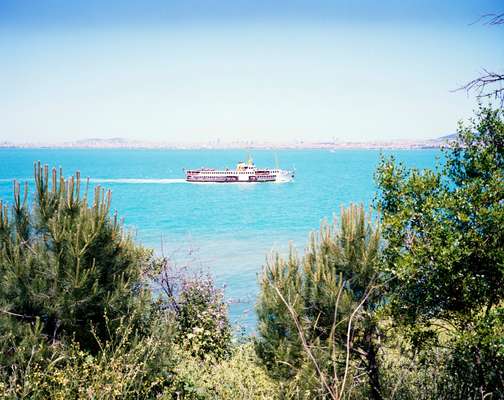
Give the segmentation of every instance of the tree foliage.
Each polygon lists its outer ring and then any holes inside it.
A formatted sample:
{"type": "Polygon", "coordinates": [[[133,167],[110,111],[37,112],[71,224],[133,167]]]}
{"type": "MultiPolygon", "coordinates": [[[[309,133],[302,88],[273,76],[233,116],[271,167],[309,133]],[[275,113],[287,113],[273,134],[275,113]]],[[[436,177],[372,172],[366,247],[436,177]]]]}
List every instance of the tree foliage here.
{"type": "MultiPolygon", "coordinates": [[[[503,343],[483,336],[472,337],[469,332],[499,331],[502,319],[492,317],[504,299],[504,124],[502,111],[481,107],[468,126],[460,124],[457,138],[444,152],[445,163],[435,171],[408,169],[391,158],[383,159],[377,171],[376,177],[381,193],[376,202],[382,214],[383,234],[387,244],[384,254],[384,271],[391,277],[389,298],[392,312],[396,320],[415,328],[413,338],[417,344],[435,343],[443,340],[439,327],[448,332],[448,339],[444,336],[444,343],[454,349],[449,362],[460,370],[467,370],[470,363],[479,373],[464,376],[472,391],[502,393],[504,386],[502,373],[492,374],[485,367],[502,359],[496,356],[504,350],[503,343]],[[488,347],[482,343],[488,339],[493,344],[488,347]]],[[[499,363],[502,372],[504,365],[499,363]]]]}
{"type": "Polygon", "coordinates": [[[57,170],[35,164],[35,191],[32,208],[28,203],[28,185],[22,193],[18,182],[14,187],[14,201],[11,208],[0,202],[0,330],[3,345],[1,357],[15,357],[16,344],[30,336],[26,332],[36,333],[48,343],[54,343],[65,339],[74,340],[85,350],[98,350],[95,336],[106,341],[114,330],[114,323],[148,300],[147,291],[143,291],[142,270],[147,263],[151,253],[135,245],[116,218],[110,216],[110,192],[105,192],[98,187],[94,191],[94,199],[88,204],[88,189],[82,192],[79,174],[66,180],[61,170],[58,176],[57,170]]]}
{"type": "Polygon", "coordinates": [[[353,205],[341,211],[340,226],[323,224],[318,235],[312,235],[306,254],[300,260],[292,250],[286,260],[275,253],[265,268],[260,281],[261,289],[257,309],[259,322],[258,327],[259,337],[256,343],[257,352],[273,376],[291,386],[291,392],[303,397],[310,398],[343,392],[346,383],[350,387],[353,382],[345,382],[343,377],[356,367],[365,369],[369,379],[370,397],[380,398],[377,354],[377,327],[374,313],[383,300],[378,286],[378,264],[380,252],[380,230],[366,214],[363,207],[353,205]]]}

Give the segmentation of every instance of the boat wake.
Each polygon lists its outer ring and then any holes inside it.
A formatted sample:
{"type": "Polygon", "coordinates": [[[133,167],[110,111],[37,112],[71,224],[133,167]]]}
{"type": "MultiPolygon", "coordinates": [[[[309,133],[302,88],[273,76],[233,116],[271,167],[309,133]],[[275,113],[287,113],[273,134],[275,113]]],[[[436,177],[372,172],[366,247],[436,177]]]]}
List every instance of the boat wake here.
{"type": "Polygon", "coordinates": [[[155,179],[145,178],[147,179],[139,178],[91,178],[89,183],[99,183],[97,184],[106,183],[129,184],[170,184],[187,183],[185,179],[174,178],[160,179],[155,179]]]}
{"type": "MultiPolygon", "coordinates": [[[[209,185],[216,185],[220,186],[229,184],[233,185],[253,186],[258,184],[258,182],[235,182],[231,183],[215,182],[189,182],[182,178],[165,178],[161,179],[149,178],[90,178],[89,182],[93,184],[108,184],[106,183],[114,184],[180,184],[209,185]]],[[[33,178],[0,178],[0,183],[11,183],[15,180],[22,182],[34,182],[33,178]]],[[[280,180],[272,183],[275,184],[283,184],[292,182],[292,180],[280,180]]],[[[87,181],[83,178],[83,182],[87,181]]]]}

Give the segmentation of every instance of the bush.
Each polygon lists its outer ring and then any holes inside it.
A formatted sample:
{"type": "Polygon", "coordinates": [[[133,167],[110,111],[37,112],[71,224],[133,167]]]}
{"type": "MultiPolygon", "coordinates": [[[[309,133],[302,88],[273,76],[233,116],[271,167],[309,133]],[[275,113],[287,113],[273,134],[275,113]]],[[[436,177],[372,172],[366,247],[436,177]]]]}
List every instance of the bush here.
{"type": "Polygon", "coordinates": [[[444,393],[447,399],[453,397],[455,392],[458,398],[469,398],[481,395],[491,399],[499,399],[504,398],[504,307],[498,307],[484,316],[480,316],[470,329],[460,332],[450,340],[449,345],[451,349],[445,361],[446,367],[446,374],[443,380],[444,393]]]}
{"type": "Polygon", "coordinates": [[[235,400],[270,399],[278,398],[278,389],[276,383],[270,378],[259,364],[254,352],[253,344],[249,342],[239,345],[233,346],[227,359],[223,360],[217,360],[211,357],[204,360],[197,356],[196,357],[184,351],[179,352],[178,364],[175,369],[176,375],[176,381],[173,388],[166,392],[164,398],[177,398],[191,400],[208,400],[212,399],[235,400]]]}
{"type": "MultiPolygon", "coordinates": [[[[83,351],[76,342],[65,346],[57,344],[51,346],[51,355],[38,362],[30,360],[16,368],[7,380],[0,384],[4,398],[57,399],[117,399],[157,398],[173,381],[172,336],[169,327],[171,321],[165,321],[161,318],[152,329],[152,334],[147,336],[138,336],[131,322],[133,318],[121,318],[115,334],[116,339],[103,342],[96,338],[99,351],[95,354],[83,351]]],[[[31,348],[32,356],[41,349],[31,348]]]]}
{"type": "Polygon", "coordinates": [[[178,267],[168,258],[164,257],[157,260],[157,266],[153,268],[154,272],[152,279],[159,288],[162,294],[159,299],[160,308],[172,314],[177,327],[177,343],[192,354],[203,358],[209,356],[219,358],[226,357],[230,350],[232,331],[228,316],[228,306],[224,299],[223,289],[217,288],[211,276],[203,271],[191,271],[187,268],[178,267]]]}
{"type": "Polygon", "coordinates": [[[228,310],[223,298],[223,292],[215,287],[213,281],[210,276],[199,276],[201,277],[184,280],[178,300],[178,308],[175,319],[177,323],[179,339],[184,348],[189,349],[197,355],[203,357],[210,354],[216,357],[223,357],[228,354],[231,341],[231,329],[228,318],[228,310]]]}

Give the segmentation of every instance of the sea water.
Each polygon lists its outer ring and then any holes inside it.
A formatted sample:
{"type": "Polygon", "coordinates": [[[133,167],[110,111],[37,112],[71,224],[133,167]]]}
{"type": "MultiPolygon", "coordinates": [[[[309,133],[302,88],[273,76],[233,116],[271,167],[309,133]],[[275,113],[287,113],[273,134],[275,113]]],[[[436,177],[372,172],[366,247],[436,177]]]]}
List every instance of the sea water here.
{"type": "Polygon", "coordinates": [[[271,150],[251,151],[255,164],[260,167],[275,167],[278,159],[280,168],[295,169],[295,180],[289,183],[235,184],[198,184],[185,182],[183,168],[211,167],[216,168],[234,168],[236,163],[247,158],[249,154],[242,150],[159,150],[45,149],[0,149],[0,199],[12,202],[12,179],[27,181],[33,186],[33,162],[38,160],[51,166],[62,167],[67,177],[78,169],[83,177],[89,177],[92,186],[97,185],[113,190],[112,208],[124,219],[126,227],[133,231],[138,242],[170,257],[177,263],[205,269],[212,273],[218,285],[225,286],[225,294],[230,303],[230,314],[233,322],[242,325],[249,331],[253,331],[255,322],[254,306],[258,290],[258,275],[268,255],[273,251],[287,252],[290,244],[301,254],[306,246],[309,232],[317,229],[323,219],[331,220],[341,206],[354,202],[370,206],[377,192],[373,177],[381,155],[393,155],[407,166],[432,169],[441,153],[436,150],[409,150],[380,152],[376,150],[344,150],[331,152],[326,150],[271,150]]]}

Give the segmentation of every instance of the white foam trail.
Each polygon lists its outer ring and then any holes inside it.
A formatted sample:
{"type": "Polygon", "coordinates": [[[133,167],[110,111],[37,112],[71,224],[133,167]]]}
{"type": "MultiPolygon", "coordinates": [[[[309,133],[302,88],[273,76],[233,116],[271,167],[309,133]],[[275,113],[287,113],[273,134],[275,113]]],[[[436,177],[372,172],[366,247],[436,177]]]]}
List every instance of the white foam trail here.
{"type": "Polygon", "coordinates": [[[156,179],[131,178],[120,178],[114,179],[110,178],[91,178],[89,183],[107,183],[130,184],[169,184],[182,183],[186,183],[185,179],[178,178],[156,179]]]}
{"type": "MultiPolygon", "coordinates": [[[[103,184],[109,183],[122,184],[175,184],[186,183],[198,185],[227,185],[234,186],[236,185],[251,186],[259,184],[261,182],[226,182],[228,183],[220,182],[188,182],[182,178],[166,178],[162,179],[146,178],[89,178],[90,183],[103,184]]],[[[11,183],[15,180],[19,182],[32,182],[34,178],[0,178],[0,183],[8,182],[11,183]]],[[[281,184],[289,183],[293,180],[282,180],[280,181],[266,183],[281,184]]],[[[81,179],[85,182],[86,178],[81,179]]]]}

